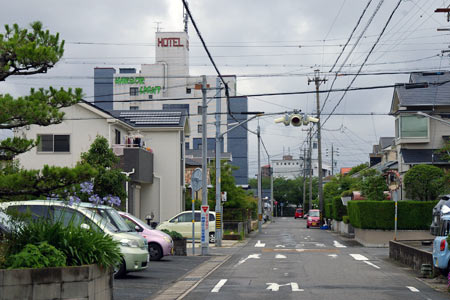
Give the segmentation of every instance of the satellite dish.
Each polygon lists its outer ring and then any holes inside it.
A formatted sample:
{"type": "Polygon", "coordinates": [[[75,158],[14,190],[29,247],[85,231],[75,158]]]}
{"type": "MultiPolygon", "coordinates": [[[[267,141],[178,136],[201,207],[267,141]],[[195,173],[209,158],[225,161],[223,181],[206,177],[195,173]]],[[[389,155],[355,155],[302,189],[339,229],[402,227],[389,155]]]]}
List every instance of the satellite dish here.
{"type": "Polygon", "coordinates": [[[191,178],[191,187],[193,190],[195,192],[201,189],[202,185],[202,171],[200,168],[196,168],[193,172],[191,178]]]}

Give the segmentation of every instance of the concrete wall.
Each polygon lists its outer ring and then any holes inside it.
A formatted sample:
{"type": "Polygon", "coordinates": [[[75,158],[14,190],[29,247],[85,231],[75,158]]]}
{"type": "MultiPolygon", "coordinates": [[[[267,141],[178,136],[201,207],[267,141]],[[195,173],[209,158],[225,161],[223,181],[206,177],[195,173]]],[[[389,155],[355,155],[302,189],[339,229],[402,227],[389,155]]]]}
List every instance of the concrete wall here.
{"type": "Polygon", "coordinates": [[[113,298],[113,277],[110,270],[102,270],[96,265],[89,265],[87,266],[55,268],[30,269],[0,270],[0,300],[33,299],[103,299],[108,300],[113,298]]]}
{"type": "MultiPolygon", "coordinates": [[[[365,229],[355,228],[355,239],[365,247],[389,247],[389,241],[394,238],[394,231],[384,230],[379,230],[365,229]]],[[[434,235],[433,237],[428,230],[397,230],[397,240],[411,240],[434,239],[434,235]]]]}
{"type": "Polygon", "coordinates": [[[395,241],[391,240],[389,243],[389,258],[399,262],[408,266],[415,270],[420,272],[422,264],[430,264],[433,268],[433,263],[432,252],[425,251],[412,246],[406,244],[401,241],[395,241]]]}

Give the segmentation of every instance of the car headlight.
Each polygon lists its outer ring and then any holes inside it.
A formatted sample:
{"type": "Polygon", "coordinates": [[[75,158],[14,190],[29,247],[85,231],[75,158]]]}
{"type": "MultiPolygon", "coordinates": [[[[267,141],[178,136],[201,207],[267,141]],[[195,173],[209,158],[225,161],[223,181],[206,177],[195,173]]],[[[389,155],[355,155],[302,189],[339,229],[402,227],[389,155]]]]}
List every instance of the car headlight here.
{"type": "Polygon", "coordinates": [[[310,217],[308,217],[308,221],[312,221],[312,218],[310,217]]]}
{"type": "Polygon", "coordinates": [[[169,237],[164,236],[163,239],[168,243],[172,243],[172,239],[169,237]]]}
{"type": "Polygon", "coordinates": [[[137,248],[140,247],[139,242],[137,240],[121,239],[120,241],[120,245],[127,247],[137,248]]]}

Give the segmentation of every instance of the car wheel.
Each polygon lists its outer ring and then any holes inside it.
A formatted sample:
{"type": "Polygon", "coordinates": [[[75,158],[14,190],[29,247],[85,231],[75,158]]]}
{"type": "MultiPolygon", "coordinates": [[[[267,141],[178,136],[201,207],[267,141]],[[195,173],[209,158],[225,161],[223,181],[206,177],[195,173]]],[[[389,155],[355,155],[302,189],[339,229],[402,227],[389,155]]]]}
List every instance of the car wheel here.
{"type": "Polygon", "coordinates": [[[307,224],[307,228],[310,228],[309,224],[308,226],[307,224]]]}
{"type": "Polygon", "coordinates": [[[216,239],[215,238],[215,234],[214,232],[210,232],[209,235],[209,243],[215,243],[216,239]]]}
{"type": "Polygon", "coordinates": [[[126,273],[126,268],[124,259],[122,258],[120,262],[116,265],[114,266],[113,270],[113,274],[115,279],[122,278],[126,273]]]}
{"type": "Polygon", "coordinates": [[[149,253],[151,262],[152,261],[156,261],[160,260],[163,256],[163,252],[161,246],[156,243],[149,243],[148,248],[149,253]]]}

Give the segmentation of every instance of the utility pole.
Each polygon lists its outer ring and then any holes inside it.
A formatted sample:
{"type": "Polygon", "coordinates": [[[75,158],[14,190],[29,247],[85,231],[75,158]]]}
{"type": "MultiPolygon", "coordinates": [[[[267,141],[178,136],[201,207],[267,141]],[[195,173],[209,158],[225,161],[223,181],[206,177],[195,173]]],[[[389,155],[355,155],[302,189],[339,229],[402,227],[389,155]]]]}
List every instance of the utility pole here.
{"type": "Polygon", "coordinates": [[[308,157],[309,171],[309,207],[308,211],[312,209],[312,167],[312,125],[311,126],[309,132],[309,153],[308,157]]]}
{"type": "MultiPolygon", "coordinates": [[[[202,74],[202,136],[202,206],[208,205],[207,177],[208,176],[207,167],[207,83],[206,76],[202,74]]],[[[209,239],[209,234],[209,230],[205,230],[204,234],[208,237],[208,242],[202,243],[201,248],[201,255],[208,255],[209,239]]],[[[206,218],[209,218],[209,215],[206,215],[206,218]]]]}
{"type": "Polygon", "coordinates": [[[270,179],[271,201],[271,222],[275,222],[273,216],[274,216],[273,214],[274,208],[273,204],[274,200],[273,193],[273,169],[271,165],[270,156],[268,159],[269,161],[269,165],[270,179]]]}
{"type": "Polygon", "coordinates": [[[316,92],[317,118],[319,119],[317,123],[317,129],[318,151],[318,176],[319,180],[318,187],[319,200],[320,220],[320,225],[324,224],[323,223],[324,202],[323,195],[323,179],[322,164],[321,141],[321,136],[320,107],[320,103],[319,90],[320,84],[328,80],[324,78],[322,79],[318,76],[320,75],[319,70],[315,70],[315,74],[314,79],[308,79],[308,84],[311,82],[315,82],[316,92]]]}
{"type": "Polygon", "coordinates": [[[306,213],[306,209],[305,205],[306,199],[306,164],[307,160],[306,159],[306,148],[304,148],[303,161],[303,202],[302,206],[304,214],[306,213]]]}
{"type": "Polygon", "coordinates": [[[334,148],[332,143],[331,156],[331,165],[332,163],[331,170],[331,174],[333,177],[334,173],[334,148]]]}
{"type": "Polygon", "coordinates": [[[216,160],[216,204],[215,208],[216,214],[216,226],[215,241],[216,247],[221,247],[222,243],[222,217],[221,190],[221,136],[220,132],[221,104],[221,98],[220,79],[221,78],[217,77],[216,82],[216,116],[215,114],[216,122],[216,142],[215,144],[216,148],[215,152],[216,160]]]}
{"type": "Polygon", "coordinates": [[[261,142],[260,135],[260,128],[259,123],[257,128],[258,148],[258,196],[258,232],[262,234],[262,199],[261,190],[262,186],[261,177],[261,171],[260,152],[260,146],[261,142]]]}

